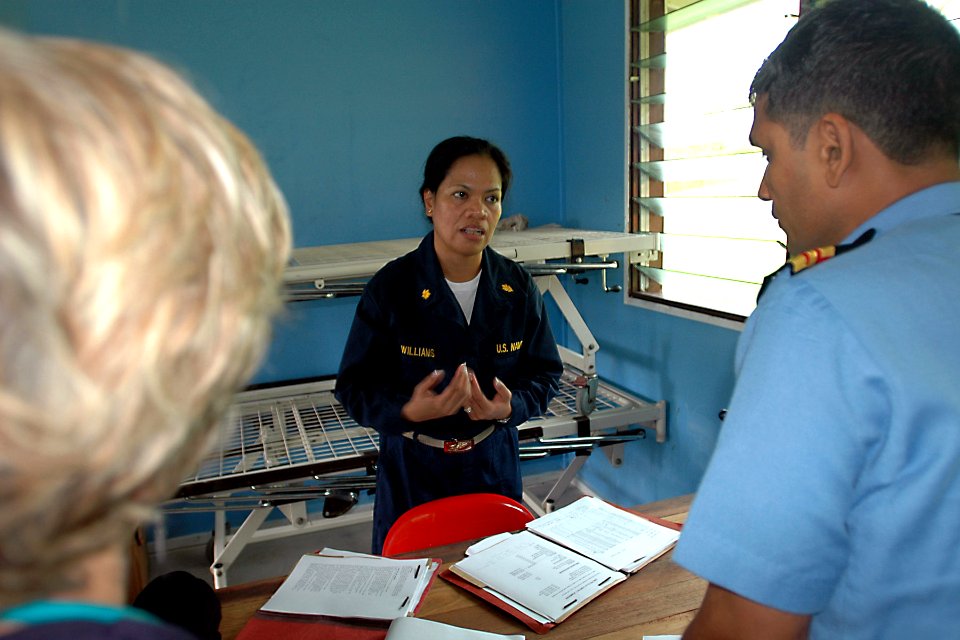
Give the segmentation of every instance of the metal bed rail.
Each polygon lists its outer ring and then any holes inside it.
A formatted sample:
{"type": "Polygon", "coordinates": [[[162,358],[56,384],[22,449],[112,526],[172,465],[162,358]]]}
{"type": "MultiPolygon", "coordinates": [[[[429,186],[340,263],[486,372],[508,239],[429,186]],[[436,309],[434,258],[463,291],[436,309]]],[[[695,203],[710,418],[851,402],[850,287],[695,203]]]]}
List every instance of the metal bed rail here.
{"type": "MultiPolygon", "coordinates": [[[[249,390],[238,395],[229,417],[220,424],[218,445],[181,484],[169,509],[180,501],[195,502],[215,499],[220,503],[229,502],[229,493],[239,491],[276,490],[276,484],[294,481],[316,481],[320,488],[348,487],[364,481],[342,472],[373,469],[378,454],[379,438],[375,429],[359,426],[333,396],[334,379],[249,390]]],[[[561,379],[560,392],[551,402],[547,413],[517,426],[523,450],[528,453],[576,443],[576,438],[592,444],[602,444],[605,438],[629,425],[635,425],[654,432],[658,442],[665,442],[666,434],[664,403],[649,403],[599,380],[592,411],[587,415],[581,411],[583,389],[588,380],[576,370],[566,368],[561,379]]],[[[302,487],[296,493],[306,493],[309,487],[302,487]]]]}
{"type": "MultiPolygon", "coordinates": [[[[312,521],[304,503],[309,500],[324,498],[323,516],[341,516],[356,502],[360,492],[373,490],[379,439],[376,431],[353,422],[333,396],[334,379],[249,390],[239,393],[228,418],[221,423],[217,446],[181,485],[175,497],[165,505],[166,512],[213,511],[215,518],[211,555],[211,569],[217,589],[227,585],[227,571],[247,543],[324,528],[331,525],[312,521]],[[251,510],[241,526],[232,535],[227,531],[227,511],[251,510]],[[281,510],[289,524],[259,530],[273,508],[281,510]]],[[[571,464],[578,469],[595,446],[621,446],[652,431],[659,442],[665,439],[665,403],[649,403],[595,379],[593,410],[586,416],[579,409],[587,380],[580,372],[567,368],[562,376],[560,394],[551,402],[547,414],[518,426],[522,459],[567,453],[579,453],[571,464]]],[[[543,502],[525,495],[529,507],[542,514],[552,495],[566,488],[558,483],[543,502]]],[[[576,473],[565,473],[567,485],[576,473]]]]}

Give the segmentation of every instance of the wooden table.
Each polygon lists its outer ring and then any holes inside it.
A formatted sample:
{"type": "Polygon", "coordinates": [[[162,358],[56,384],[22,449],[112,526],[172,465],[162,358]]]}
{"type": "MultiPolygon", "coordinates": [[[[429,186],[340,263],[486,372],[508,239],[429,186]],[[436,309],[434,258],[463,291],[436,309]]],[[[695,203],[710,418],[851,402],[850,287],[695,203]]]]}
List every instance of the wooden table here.
{"type": "MultiPolygon", "coordinates": [[[[690,622],[702,599],[707,583],[672,562],[672,552],[647,566],[616,587],[592,602],[547,633],[549,640],[639,640],[643,635],[680,634],[690,622]]],[[[521,634],[529,639],[539,636],[513,617],[438,577],[433,584],[416,616],[454,625],[503,634],[521,634]]],[[[225,588],[218,592],[223,610],[221,632],[223,640],[233,640],[249,619],[266,601],[284,580],[283,576],[225,588]]],[[[688,495],[638,506],[636,510],[680,523],[685,521],[692,497],[688,495]]],[[[409,555],[416,557],[438,557],[443,559],[444,567],[463,558],[463,552],[469,543],[459,543],[409,555]]]]}

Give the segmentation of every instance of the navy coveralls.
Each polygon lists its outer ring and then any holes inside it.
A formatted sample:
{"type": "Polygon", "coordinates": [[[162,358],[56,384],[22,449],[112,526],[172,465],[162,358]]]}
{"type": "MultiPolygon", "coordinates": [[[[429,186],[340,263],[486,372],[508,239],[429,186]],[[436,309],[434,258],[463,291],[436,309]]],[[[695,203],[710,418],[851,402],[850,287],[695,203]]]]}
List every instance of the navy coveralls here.
{"type": "Polygon", "coordinates": [[[388,528],[402,513],[423,502],[447,496],[476,492],[493,492],[520,500],[522,490],[516,425],[544,413],[551,398],[556,394],[563,366],[549,325],[542,296],[530,275],[519,265],[486,247],[482,255],[482,272],[469,325],[441,270],[431,231],[415,250],[385,265],[365,286],[342,357],[336,384],[335,395],[358,424],[375,428],[381,435],[373,529],[373,552],[380,553],[388,528]],[[447,417],[419,423],[407,422],[400,415],[415,386],[437,368],[446,374],[434,391],[441,392],[463,362],[471,368],[487,398],[494,396],[493,377],[498,377],[512,392],[510,419],[471,450],[452,454],[401,436],[409,430],[439,439],[468,439],[486,429],[491,422],[471,421],[463,411],[447,417]]]}

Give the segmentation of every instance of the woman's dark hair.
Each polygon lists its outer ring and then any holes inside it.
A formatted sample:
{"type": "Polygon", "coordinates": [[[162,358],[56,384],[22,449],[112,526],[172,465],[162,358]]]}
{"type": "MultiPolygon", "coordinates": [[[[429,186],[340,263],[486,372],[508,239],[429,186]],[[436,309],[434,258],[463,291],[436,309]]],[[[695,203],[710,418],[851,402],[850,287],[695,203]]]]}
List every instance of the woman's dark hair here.
{"type": "Polygon", "coordinates": [[[450,137],[436,145],[429,155],[425,164],[423,182],[420,188],[421,198],[427,190],[435,194],[445,178],[451,166],[460,158],[475,155],[488,157],[497,165],[501,178],[501,198],[505,198],[507,192],[510,185],[512,174],[508,159],[502,151],[487,140],[465,136],[450,137]]]}

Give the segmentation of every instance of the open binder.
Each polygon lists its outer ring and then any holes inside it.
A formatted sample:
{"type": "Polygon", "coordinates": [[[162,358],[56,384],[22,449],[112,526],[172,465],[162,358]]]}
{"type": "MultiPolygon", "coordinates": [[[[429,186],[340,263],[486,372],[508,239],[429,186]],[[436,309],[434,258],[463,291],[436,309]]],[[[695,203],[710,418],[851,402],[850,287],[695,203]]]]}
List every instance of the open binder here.
{"type": "Polygon", "coordinates": [[[672,548],[678,540],[680,525],[660,519],[637,514],[592,497],[585,497],[570,505],[528,523],[526,530],[494,540],[444,571],[441,577],[509,613],[538,633],[544,633],[672,548]]]}

